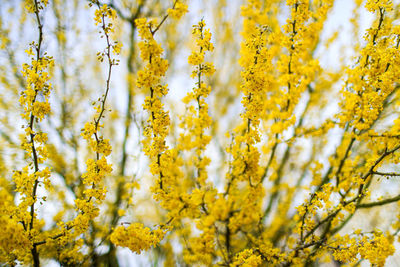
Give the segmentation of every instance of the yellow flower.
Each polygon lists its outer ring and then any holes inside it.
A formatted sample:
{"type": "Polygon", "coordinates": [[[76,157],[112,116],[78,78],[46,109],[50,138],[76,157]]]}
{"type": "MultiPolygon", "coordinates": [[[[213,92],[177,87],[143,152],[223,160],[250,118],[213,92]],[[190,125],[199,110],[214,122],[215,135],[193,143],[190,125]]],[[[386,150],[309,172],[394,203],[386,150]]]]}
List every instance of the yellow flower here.
{"type": "Polygon", "coordinates": [[[150,230],[150,228],[145,227],[139,223],[133,223],[126,228],[122,226],[117,227],[112,233],[110,237],[111,242],[118,246],[128,247],[130,250],[139,254],[144,250],[148,250],[152,246],[156,246],[161,240],[165,236],[165,231],[161,229],[150,230]]]}
{"type": "Polygon", "coordinates": [[[185,4],[180,2],[176,2],[175,6],[172,10],[171,8],[167,10],[168,14],[169,15],[173,18],[175,19],[179,19],[183,16],[188,12],[188,6],[185,4]]]}

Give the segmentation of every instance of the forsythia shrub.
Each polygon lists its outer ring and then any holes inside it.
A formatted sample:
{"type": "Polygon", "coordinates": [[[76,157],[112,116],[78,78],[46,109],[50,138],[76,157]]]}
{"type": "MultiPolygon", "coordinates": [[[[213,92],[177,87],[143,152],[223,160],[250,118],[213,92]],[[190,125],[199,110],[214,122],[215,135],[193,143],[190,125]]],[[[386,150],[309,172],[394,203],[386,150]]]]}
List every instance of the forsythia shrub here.
{"type": "Polygon", "coordinates": [[[250,0],[236,1],[142,0],[138,1],[86,0],[2,0],[0,6],[0,220],[0,264],[7,266],[25,265],[30,266],[133,266],[140,261],[142,265],[163,266],[318,266],[325,263],[357,265],[363,262],[376,266],[389,265],[399,247],[400,219],[400,159],[400,1],[391,0],[338,1],[330,0],[250,0]],[[342,16],[344,6],[351,13],[349,17],[342,16]]]}

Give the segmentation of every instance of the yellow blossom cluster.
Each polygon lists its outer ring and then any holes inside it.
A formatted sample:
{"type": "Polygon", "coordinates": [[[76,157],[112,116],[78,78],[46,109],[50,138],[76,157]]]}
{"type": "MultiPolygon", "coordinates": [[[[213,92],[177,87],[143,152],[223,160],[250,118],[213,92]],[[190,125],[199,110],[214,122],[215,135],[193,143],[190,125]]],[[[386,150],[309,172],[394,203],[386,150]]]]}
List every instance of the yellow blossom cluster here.
{"type": "Polygon", "coordinates": [[[392,19],[386,15],[393,9],[393,5],[391,1],[367,1],[366,7],[369,11],[378,15],[377,19],[372,27],[368,29],[364,37],[368,43],[360,52],[357,67],[347,69],[348,79],[342,90],[343,96],[342,107],[343,111],[338,117],[342,124],[350,122],[350,126],[359,132],[369,130],[378,118],[384,107],[386,99],[390,96],[395,89],[398,75],[400,74],[397,68],[393,67],[399,63],[400,58],[398,54],[399,42],[399,26],[393,25],[392,19]]]}
{"type": "MultiPolygon", "coordinates": [[[[100,33],[104,34],[106,38],[107,46],[104,52],[97,52],[97,57],[100,62],[103,62],[104,58],[107,57],[108,63],[110,65],[118,65],[119,60],[110,57],[110,49],[113,54],[119,55],[122,47],[122,43],[115,41],[112,42],[110,39],[110,34],[114,33],[114,27],[113,23],[117,18],[116,10],[105,4],[101,5],[100,6],[100,2],[96,0],[92,0],[89,4],[90,6],[94,4],[98,7],[95,11],[94,21],[96,26],[100,25],[101,29],[100,33]]],[[[100,36],[103,38],[103,35],[100,36]]]]}
{"type": "Polygon", "coordinates": [[[394,253],[395,251],[393,244],[393,240],[387,237],[381,232],[375,232],[371,234],[361,234],[359,233],[354,235],[336,236],[334,237],[332,242],[328,244],[328,249],[333,251],[333,257],[337,260],[344,263],[353,263],[359,260],[359,256],[360,257],[369,261],[371,265],[381,267],[385,266],[386,258],[394,253]]]}
{"type": "Polygon", "coordinates": [[[135,20],[135,22],[142,40],[139,44],[141,58],[147,63],[144,68],[138,72],[136,85],[137,83],[138,88],[150,91],[150,96],[146,97],[143,107],[149,114],[148,125],[146,126],[144,134],[146,138],[144,141],[144,148],[146,155],[148,155],[152,161],[157,160],[161,160],[161,155],[167,148],[165,143],[165,139],[168,133],[168,128],[170,119],[168,113],[163,110],[163,105],[160,98],[168,93],[168,87],[160,84],[162,76],[164,76],[168,66],[168,62],[161,57],[163,50],[153,37],[152,27],[154,27],[154,21],[149,21],[145,18],[135,20]]]}
{"type": "Polygon", "coordinates": [[[309,1],[295,1],[287,1],[286,3],[290,8],[290,16],[287,20],[281,31],[274,31],[270,36],[270,40],[274,45],[279,44],[280,47],[272,49],[271,54],[279,59],[276,64],[278,74],[276,82],[271,88],[269,93],[272,96],[266,100],[265,107],[268,119],[274,119],[274,123],[270,126],[271,136],[275,134],[281,134],[296,122],[294,110],[302,96],[316,76],[320,70],[319,62],[312,56],[318,43],[318,36],[322,29],[329,10],[333,5],[333,0],[328,0],[320,1],[314,11],[309,1]]]}
{"type": "Polygon", "coordinates": [[[38,1],[32,0],[25,0],[25,8],[28,12],[32,13],[36,13],[36,12],[44,9],[44,7],[46,7],[48,3],[48,0],[36,0],[38,1]]]}
{"type": "Polygon", "coordinates": [[[212,256],[215,252],[215,244],[214,244],[216,236],[215,229],[211,227],[207,227],[202,229],[202,233],[195,237],[189,238],[187,246],[188,248],[183,251],[183,257],[184,261],[188,264],[193,264],[200,263],[206,265],[212,265],[212,256]]]}
{"type": "Polygon", "coordinates": [[[148,250],[152,246],[156,246],[163,238],[166,232],[166,230],[159,228],[160,229],[151,230],[150,228],[146,227],[139,223],[133,223],[127,227],[121,226],[117,227],[113,232],[110,237],[110,239],[114,244],[119,246],[128,247],[130,250],[139,254],[144,250],[148,250]]]}
{"type": "Polygon", "coordinates": [[[366,8],[371,12],[379,15],[372,28],[368,29],[364,38],[368,43],[361,51],[357,66],[347,70],[349,77],[342,91],[343,95],[342,107],[343,111],[338,116],[342,124],[349,122],[352,127],[358,131],[364,131],[369,129],[374,123],[383,109],[385,100],[387,99],[396,87],[395,82],[399,73],[397,69],[392,66],[399,63],[398,50],[399,46],[397,26],[392,25],[392,19],[387,16],[387,12],[390,12],[393,8],[391,1],[367,1],[366,8]]]}
{"type": "MultiPolygon", "coordinates": [[[[38,28],[38,42],[30,42],[30,47],[26,52],[30,60],[29,64],[25,63],[22,67],[22,72],[25,88],[20,94],[19,102],[23,109],[22,117],[27,124],[22,127],[25,129],[24,134],[20,135],[21,143],[21,147],[25,153],[25,158],[28,159],[28,164],[19,171],[15,171],[12,177],[15,184],[15,192],[19,193],[20,198],[17,202],[17,206],[6,212],[1,212],[1,222],[6,226],[5,233],[2,237],[1,248],[9,247],[4,251],[8,251],[9,255],[7,261],[12,262],[16,259],[26,263],[31,263],[38,264],[39,258],[35,242],[44,236],[40,233],[43,225],[37,217],[37,208],[36,203],[46,200],[46,196],[38,196],[38,187],[44,184],[49,190],[51,173],[49,167],[41,168],[42,164],[48,159],[47,145],[47,134],[41,131],[38,125],[44,118],[50,114],[50,106],[49,99],[52,89],[50,70],[54,64],[53,58],[42,51],[43,41],[42,21],[40,19],[39,15],[41,11],[46,5],[48,1],[35,1],[26,1],[25,8],[35,15],[38,28]]],[[[9,203],[10,207],[14,205],[9,203]]]]}
{"type": "Polygon", "coordinates": [[[104,116],[106,102],[110,87],[110,83],[112,66],[117,64],[116,59],[112,57],[112,53],[119,55],[120,49],[120,45],[116,41],[112,43],[110,35],[114,30],[112,23],[107,21],[116,19],[116,12],[107,5],[100,5],[99,1],[92,1],[89,6],[95,5],[96,7],[94,20],[96,25],[100,24],[101,32],[105,36],[106,42],[106,47],[104,52],[98,52],[98,60],[102,62],[104,56],[107,57],[108,71],[105,92],[97,105],[94,102],[94,107],[95,113],[93,122],[87,122],[81,131],[81,135],[88,143],[90,147],[96,155],[95,159],[88,159],[86,163],[86,171],[81,175],[82,183],[87,187],[83,192],[83,196],[75,200],[76,209],[79,213],[71,223],[67,224],[67,229],[73,229],[73,235],[76,237],[87,231],[90,222],[100,214],[97,205],[101,204],[105,198],[107,190],[104,184],[105,178],[112,173],[112,164],[109,163],[106,157],[111,154],[112,148],[108,139],[104,139],[99,130],[105,126],[99,122],[104,116]]]}
{"type": "MultiPolygon", "coordinates": [[[[164,50],[154,38],[156,33],[169,15],[176,19],[182,17],[187,11],[187,5],[178,1],[174,1],[173,8],[168,10],[168,14],[158,23],[155,19],[149,20],[146,18],[136,18],[135,25],[141,39],[138,45],[140,50],[140,57],[145,63],[144,67],[137,72],[136,86],[144,91],[147,95],[144,100],[143,109],[148,112],[149,117],[144,129],[143,152],[150,158],[150,172],[158,178],[156,185],[152,189],[154,197],[157,201],[161,201],[161,205],[168,210],[177,210],[168,216],[172,218],[179,213],[180,207],[178,196],[171,188],[178,185],[177,179],[181,174],[177,166],[181,165],[179,157],[177,157],[177,150],[169,149],[166,143],[166,138],[169,133],[170,118],[168,112],[164,110],[162,99],[168,92],[168,85],[162,85],[162,80],[168,68],[168,61],[162,57],[164,50]]],[[[164,229],[152,230],[142,227],[138,224],[132,224],[129,228],[119,227],[113,232],[111,241],[120,246],[127,246],[133,251],[140,253],[141,250],[146,250],[155,245],[164,237],[164,229]],[[137,231],[139,235],[129,235],[127,234],[137,231]]]]}
{"type": "MultiPolygon", "coordinates": [[[[211,87],[204,82],[205,77],[210,76],[215,72],[213,64],[209,62],[205,62],[205,56],[207,51],[212,52],[214,48],[211,38],[210,30],[205,28],[206,23],[202,20],[193,26],[192,35],[195,43],[191,53],[188,58],[188,63],[194,67],[191,77],[195,79],[196,85],[182,100],[186,105],[186,111],[181,121],[180,126],[183,130],[178,139],[178,148],[182,153],[187,152],[189,160],[184,162],[183,168],[187,168],[190,172],[194,174],[184,187],[177,188],[179,193],[178,197],[183,205],[182,210],[174,218],[182,218],[183,221],[190,219],[196,223],[196,229],[200,231],[197,235],[189,236],[185,242],[187,247],[183,252],[183,259],[188,264],[192,264],[201,263],[207,265],[212,264],[212,256],[215,244],[216,232],[215,228],[216,222],[219,218],[224,216],[223,210],[224,206],[220,206],[216,209],[212,210],[208,209],[213,201],[218,201],[216,197],[217,193],[213,185],[208,179],[208,174],[207,167],[210,162],[210,158],[204,155],[207,146],[212,138],[206,134],[207,129],[211,127],[212,123],[207,102],[207,99],[211,92],[211,87]]],[[[189,231],[190,227],[188,224],[183,231],[189,231]]]]}
{"type": "Polygon", "coordinates": [[[3,227],[0,237],[0,262],[9,264],[10,265],[14,264],[15,260],[18,260],[25,263],[29,263],[31,259],[30,250],[32,246],[32,243],[27,232],[18,220],[18,210],[13,202],[13,198],[6,189],[8,187],[4,179],[0,179],[1,188],[0,189],[0,201],[2,204],[0,208],[0,222],[3,227]]]}
{"type": "MultiPolygon", "coordinates": [[[[233,164],[232,176],[239,180],[247,181],[251,184],[255,184],[259,182],[260,178],[259,158],[260,154],[255,145],[260,141],[259,127],[262,116],[262,112],[264,109],[264,98],[270,84],[271,76],[267,74],[272,71],[271,57],[266,44],[268,32],[265,27],[252,24],[255,29],[251,30],[254,34],[242,44],[240,64],[243,67],[242,76],[244,82],[240,87],[244,95],[242,103],[245,110],[241,115],[244,123],[237,128],[238,134],[230,151],[234,159],[233,164]]],[[[243,23],[250,23],[247,18],[243,23]]]]}
{"type": "Polygon", "coordinates": [[[175,19],[179,19],[183,16],[188,12],[188,8],[187,4],[181,2],[177,2],[176,0],[174,7],[167,10],[168,14],[169,15],[173,18],[175,19]]]}
{"type": "MultiPolygon", "coordinates": [[[[269,31],[265,25],[259,25],[258,17],[246,16],[243,23],[245,28],[248,29],[248,33],[244,33],[244,40],[241,46],[239,62],[243,69],[241,73],[243,83],[239,86],[243,94],[242,103],[244,110],[241,115],[242,121],[235,130],[233,142],[227,151],[232,155],[231,169],[227,174],[227,183],[225,187],[225,191],[227,196],[227,208],[230,215],[226,225],[226,233],[232,235],[229,239],[233,240],[240,230],[246,231],[250,229],[251,225],[254,227],[261,218],[261,200],[264,195],[264,190],[261,184],[261,178],[262,170],[259,163],[260,155],[257,145],[260,141],[260,133],[259,129],[264,107],[264,99],[270,85],[272,76],[268,74],[272,72],[271,55],[267,47],[268,35],[269,31]],[[246,224],[246,229],[242,228],[246,224]]],[[[245,8],[246,12],[254,11],[261,7],[260,2],[256,1],[251,3],[245,8]]],[[[232,252],[230,246],[231,241],[227,239],[226,252],[229,256],[232,252]]]]}
{"type": "MultiPolygon", "coordinates": [[[[163,104],[160,99],[168,93],[168,89],[167,85],[162,85],[161,81],[167,70],[168,66],[168,61],[162,58],[163,49],[154,38],[154,35],[161,25],[167,16],[158,24],[155,20],[149,21],[145,18],[136,19],[135,23],[142,41],[139,44],[141,58],[146,64],[143,69],[138,71],[136,84],[138,88],[150,92],[150,96],[146,96],[143,105],[143,109],[149,113],[149,118],[145,127],[144,132],[145,140],[143,140],[144,150],[145,154],[151,159],[150,169],[151,173],[158,176],[158,186],[154,188],[160,194],[164,194],[163,190],[164,176],[168,182],[169,176],[173,177],[173,171],[169,171],[174,167],[173,151],[167,151],[166,138],[169,132],[170,116],[163,108],[163,104]]],[[[173,9],[180,8],[179,13],[185,12],[184,4],[178,4],[176,1],[173,9]]]]}
{"type": "Polygon", "coordinates": [[[29,120],[31,114],[36,117],[39,122],[44,118],[44,116],[50,113],[49,97],[51,89],[51,83],[49,83],[50,78],[48,70],[53,64],[53,58],[48,56],[40,57],[35,59],[33,51],[39,49],[38,44],[32,42],[28,51],[27,54],[31,56],[31,64],[24,64],[23,67],[22,73],[26,79],[27,88],[21,93],[20,99],[20,103],[24,108],[24,112],[22,116],[25,120],[29,120]]]}
{"type": "MultiPolygon", "coordinates": [[[[95,18],[94,16],[95,25],[103,24],[104,19],[107,18],[111,19],[112,20],[116,19],[117,15],[116,16],[116,11],[105,4],[104,3],[101,7],[95,10],[95,18]]],[[[101,26],[104,27],[104,33],[109,34],[107,33],[113,32],[113,30],[112,23],[108,23],[101,26]]],[[[97,2],[95,1],[94,1],[95,3],[97,2]]]]}
{"type": "Polygon", "coordinates": [[[261,256],[259,255],[254,254],[252,250],[250,249],[246,249],[239,253],[235,256],[235,259],[232,265],[235,266],[242,266],[246,267],[257,266],[262,266],[262,261],[263,263],[261,256]]]}
{"type": "Polygon", "coordinates": [[[203,82],[203,75],[207,76],[212,75],[215,70],[212,63],[205,63],[204,60],[205,51],[213,51],[213,45],[211,42],[211,34],[209,29],[205,29],[205,25],[204,21],[200,21],[198,24],[193,26],[192,34],[196,40],[196,47],[192,52],[188,59],[189,64],[193,65],[195,69],[192,73],[192,78],[197,77],[196,86],[193,91],[188,93],[183,102],[187,104],[187,111],[180,126],[186,131],[183,135],[181,133],[179,143],[182,145],[180,149],[189,151],[193,149],[195,153],[193,161],[193,165],[197,171],[196,183],[204,186],[207,179],[207,172],[205,169],[211,160],[207,157],[203,156],[204,151],[211,138],[210,136],[205,134],[205,129],[209,128],[212,122],[208,111],[208,107],[206,100],[212,89],[203,82]],[[197,107],[188,104],[195,102],[197,107]],[[197,60],[199,58],[202,60],[197,60]]]}

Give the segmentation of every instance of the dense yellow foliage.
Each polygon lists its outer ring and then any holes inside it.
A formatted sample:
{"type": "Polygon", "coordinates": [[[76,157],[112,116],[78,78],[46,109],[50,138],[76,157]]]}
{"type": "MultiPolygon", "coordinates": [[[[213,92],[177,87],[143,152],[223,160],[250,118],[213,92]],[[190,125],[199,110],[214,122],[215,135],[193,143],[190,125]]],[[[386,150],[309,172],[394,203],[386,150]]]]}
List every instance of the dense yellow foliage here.
{"type": "Polygon", "coordinates": [[[399,193],[400,83],[400,2],[387,0],[345,1],[352,16],[341,24],[352,34],[346,37],[343,29],[329,29],[330,20],[344,20],[334,10],[345,2],[331,0],[258,0],[226,1],[152,0],[130,1],[3,0],[0,5],[0,166],[0,265],[38,266],[56,262],[62,266],[134,266],[137,261],[158,266],[316,266],[326,263],[356,265],[363,261],[374,266],[384,266],[398,250],[400,228],[399,193]]]}

